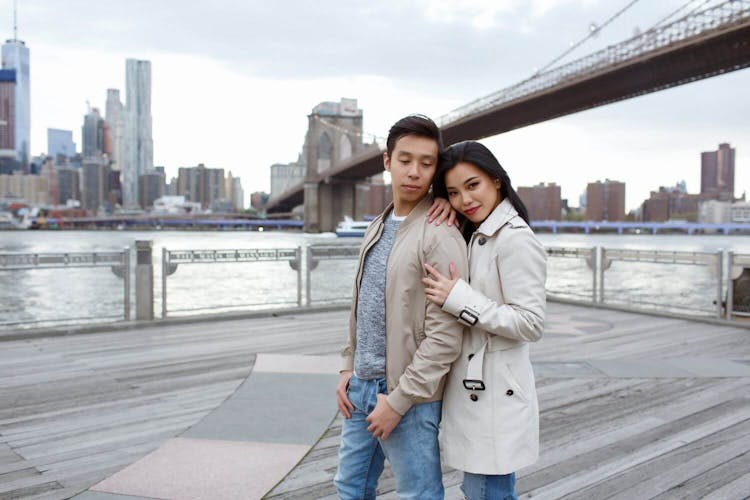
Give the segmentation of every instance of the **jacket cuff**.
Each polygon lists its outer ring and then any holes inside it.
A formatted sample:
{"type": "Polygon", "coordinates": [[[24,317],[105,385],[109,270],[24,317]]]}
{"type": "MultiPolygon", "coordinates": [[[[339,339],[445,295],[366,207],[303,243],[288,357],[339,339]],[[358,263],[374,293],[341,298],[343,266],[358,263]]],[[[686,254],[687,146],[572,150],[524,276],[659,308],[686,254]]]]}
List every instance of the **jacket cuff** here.
{"type": "Polygon", "coordinates": [[[342,355],[342,361],[340,367],[340,372],[348,370],[353,372],[354,365],[354,361],[352,356],[350,355],[342,355]]]}
{"type": "Polygon", "coordinates": [[[398,386],[395,390],[388,394],[387,399],[388,404],[390,405],[392,409],[402,416],[413,406],[414,402],[405,395],[401,389],[398,386]]]}

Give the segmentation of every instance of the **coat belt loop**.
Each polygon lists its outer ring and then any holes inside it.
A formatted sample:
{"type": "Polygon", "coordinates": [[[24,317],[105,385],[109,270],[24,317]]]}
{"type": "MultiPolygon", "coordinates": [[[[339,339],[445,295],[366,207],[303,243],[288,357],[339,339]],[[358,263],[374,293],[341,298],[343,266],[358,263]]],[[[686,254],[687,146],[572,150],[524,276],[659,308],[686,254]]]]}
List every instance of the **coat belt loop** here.
{"type": "Polygon", "coordinates": [[[474,391],[475,390],[485,390],[485,385],[483,381],[483,365],[486,348],[489,342],[488,338],[478,352],[475,352],[469,361],[467,368],[466,377],[463,382],[465,389],[474,391]]]}

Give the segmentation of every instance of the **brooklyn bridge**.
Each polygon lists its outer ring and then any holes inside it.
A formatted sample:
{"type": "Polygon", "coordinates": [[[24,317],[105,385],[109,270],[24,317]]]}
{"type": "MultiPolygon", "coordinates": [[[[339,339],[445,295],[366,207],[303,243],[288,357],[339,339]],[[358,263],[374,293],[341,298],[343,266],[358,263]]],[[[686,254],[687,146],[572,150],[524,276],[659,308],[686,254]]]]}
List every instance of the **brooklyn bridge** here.
{"type": "MultiPolygon", "coordinates": [[[[516,84],[475,100],[437,119],[447,144],[463,140],[477,140],[574,113],[742,69],[750,66],[750,0],[728,0],[708,9],[691,13],[674,21],[656,26],[636,36],[563,65],[543,70],[516,84]]],[[[383,144],[376,140],[365,141],[361,113],[316,107],[308,117],[309,122],[301,159],[305,167],[304,179],[271,199],[267,207],[269,213],[290,212],[293,207],[304,204],[305,230],[309,232],[332,231],[345,214],[359,218],[362,214],[361,190],[356,189],[359,182],[382,171],[383,144]]]]}

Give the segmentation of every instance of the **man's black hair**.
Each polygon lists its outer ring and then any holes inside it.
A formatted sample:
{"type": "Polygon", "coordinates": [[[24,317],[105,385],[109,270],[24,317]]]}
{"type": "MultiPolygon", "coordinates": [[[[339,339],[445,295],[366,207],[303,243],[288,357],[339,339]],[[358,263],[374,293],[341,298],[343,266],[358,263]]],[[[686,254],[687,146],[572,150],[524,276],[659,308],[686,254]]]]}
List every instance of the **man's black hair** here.
{"type": "Polygon", "coordinates": [[[414,114],[405,117],[397,121],[391,128],[387,139],[386,148],[388,156],[390,157],[398,140],[403,137],[411,135],[433,139],[437,142],[439,152],[443,152],[443,144],[441,132],[435,122],[426,116],[419,114],[414,114]]]}

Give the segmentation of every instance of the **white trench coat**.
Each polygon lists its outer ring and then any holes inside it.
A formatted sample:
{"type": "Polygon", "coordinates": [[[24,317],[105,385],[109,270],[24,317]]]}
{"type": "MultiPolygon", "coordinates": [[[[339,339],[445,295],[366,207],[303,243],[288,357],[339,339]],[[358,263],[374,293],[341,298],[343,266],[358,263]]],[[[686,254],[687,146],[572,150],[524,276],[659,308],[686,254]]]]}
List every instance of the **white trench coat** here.
{"type": "Polygon", "coordinates": [[[546,305],[545,285],[546,273],[546,253],[544,248],[507,198],[502,201],[474,233],[469,245],[470,284],[459,278],[442,307],[466,324],[476,321],[464,334],[461,355],[452,366],[444,394],[441,441],[446,464],[456,469],[477,474],[508,474],[537,461],[539,450],[539,415],[534,376],[529,357],[529,343],[539,340],[542,335],[546,305]]]}

